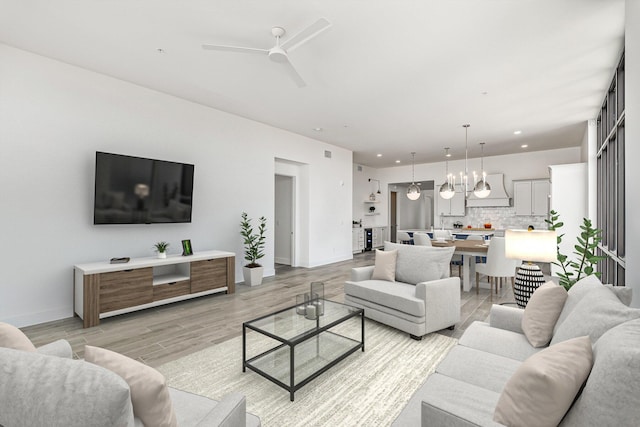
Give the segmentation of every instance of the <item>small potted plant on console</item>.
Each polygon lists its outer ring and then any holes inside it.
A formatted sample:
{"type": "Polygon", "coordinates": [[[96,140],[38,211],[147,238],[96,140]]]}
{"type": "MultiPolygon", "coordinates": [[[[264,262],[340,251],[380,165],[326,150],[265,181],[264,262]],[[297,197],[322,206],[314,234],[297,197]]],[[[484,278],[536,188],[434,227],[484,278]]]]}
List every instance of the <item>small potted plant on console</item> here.
{"type": "Polygon", "coordinates": [[[168,257],[166,252],[169,246],[169,242],[162,241],[155,244],[154,243],[154,247],[158,255],[158,258],[164,258],[168,257]]]}
{"type": "Polygon", "coordinates": [[[263,267],[257,261],[265,256],[263,251],[265,243],[266,219],[264,216],[260,217],[257,233],[255,234],[251,221],[246,212],[242,213],[241,229],[240,233],[244,240],[245,249],[244,258],[248,263],[243,267],[244,283],[250,286],[261,285],[263,276],[263,267]]]}

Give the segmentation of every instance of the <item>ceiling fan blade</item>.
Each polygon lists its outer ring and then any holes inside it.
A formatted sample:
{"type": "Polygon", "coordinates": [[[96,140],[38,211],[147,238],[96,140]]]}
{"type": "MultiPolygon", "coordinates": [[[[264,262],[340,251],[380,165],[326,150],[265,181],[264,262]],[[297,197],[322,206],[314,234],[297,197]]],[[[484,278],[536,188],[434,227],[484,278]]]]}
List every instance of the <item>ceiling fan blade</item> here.
{"type": "Polygon", "coordinates": [[[283,66],[290,76],[294,81],[299,88],[305,87],[306,86],[306,82],[304,81],[291,62],[287,61],[282,64],[283,66]]]}
{"type": "Polygon", "coordinates": [[[324,18],[321,18],[312,24],[293,36],[289,38],[281,44],[281,47],[287,51],[287,52],[291,52],[299,46],[307,42],[315,37],[330,27],[331,27],[331,23],[324,18]]]}
{"type": "Polygon", "coordinates": [[[220,45],[202,44],[202,48],[206,50],[210,50],[227,51],[244,53],[267,54],[270,50],[245,47],[229,46],[220,45]]]}

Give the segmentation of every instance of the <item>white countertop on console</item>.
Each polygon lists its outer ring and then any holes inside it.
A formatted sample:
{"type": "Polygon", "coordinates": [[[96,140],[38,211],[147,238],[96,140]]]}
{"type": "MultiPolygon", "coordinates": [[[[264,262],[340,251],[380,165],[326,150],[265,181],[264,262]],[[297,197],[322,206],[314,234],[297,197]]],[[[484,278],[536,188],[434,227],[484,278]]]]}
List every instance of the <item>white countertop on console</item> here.
{"type": "Polygon", "coordinates": [[[126,270],[129,269],[152,267],[176,264],[180,263],[235,256],[235,253],[215,250],[209,251],[200,251],[196,252],[192,255],[187,256],[183,256],[179,254],[169,255],[165,258],[150,257],[140,258],[131,258],[130,262],[111,264],[109,261],[80,264],[73,266],[76,270],[81,272],[85,275],[126,270]]]}

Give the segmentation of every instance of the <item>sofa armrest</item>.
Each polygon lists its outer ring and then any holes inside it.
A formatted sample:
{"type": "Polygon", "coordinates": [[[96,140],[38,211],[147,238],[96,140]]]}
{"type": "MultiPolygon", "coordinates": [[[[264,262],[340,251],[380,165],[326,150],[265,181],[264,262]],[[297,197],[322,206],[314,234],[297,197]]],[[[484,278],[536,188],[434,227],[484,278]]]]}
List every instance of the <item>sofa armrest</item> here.
{"type": "Polygon", "coordinates": [[[223,398],[196,426],[207,427],[217,426],[224,427],[231,427],[246,426],[246,403],[245,396],[239,393],[230,393],[223,397],[223,398]]]}
{"type": "Polygon", "coordinates": [[[358,281],[370,280],[373,274],[374,266],[367,266],[361,267],[352,268],[351,273],[351,281],[360,282],[358,281]]]}
{"type": "Polygon", "coordinates": [[[494,304],[490,311],[490,317],[489,326],[523,334],[524,333],[521,326],[524,310],[520,308],[494,304]]]}
{"type": "Polygon", "coordinates": [[[460,279],[457,277],[450,277],[448,278],[440,279],[416,284],[416,297],[427,301],[431,300],[432,301],[438,298],[443,292],[447,292],[451,293],[455,290],[458,296],[458,300],[459,302],[460,290],[460,279]]]}
{"type": "Polygon", "coordinates": [[[416,297],[425,301],[425,325],[427,333],[453,326],[459,322],[461,313],[460,279],[457,276],[452,278],[440,279],[427,282],[421,282],[416,285],[416,297]]]}
{"type": "Polygon", "coordinates": [[[61,339],[37,348],[37,352],[41,354],[66,358],[73,359],[73,353],[72,348],[68,341],[63,339],[61,339]]]}

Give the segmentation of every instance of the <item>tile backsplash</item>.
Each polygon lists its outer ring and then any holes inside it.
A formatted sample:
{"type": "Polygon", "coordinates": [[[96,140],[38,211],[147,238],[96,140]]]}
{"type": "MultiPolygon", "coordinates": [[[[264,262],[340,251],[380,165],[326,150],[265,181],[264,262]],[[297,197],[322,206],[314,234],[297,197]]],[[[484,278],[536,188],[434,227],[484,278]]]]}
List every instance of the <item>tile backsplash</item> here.
{"type": "MultiPolygon", "coordinates": [[[[480,228],[486,223],[491,223],[493,229],[507,229],[511,228],[526,229],[529,225],[533,225],[535,229],[548,229],[547,225],[544,221],[548,217],[538,216],[515,216],[515,207],[470,207],[466,209],[466,216],[462,217],[442,217],[442,220],[444,228],[453,228],[454,222],[461,222],[465,228],[469,225],[480,228]]],[[[441,225],[441,218],[434,218],[434,226],[438,229],[441,225]]]]}

